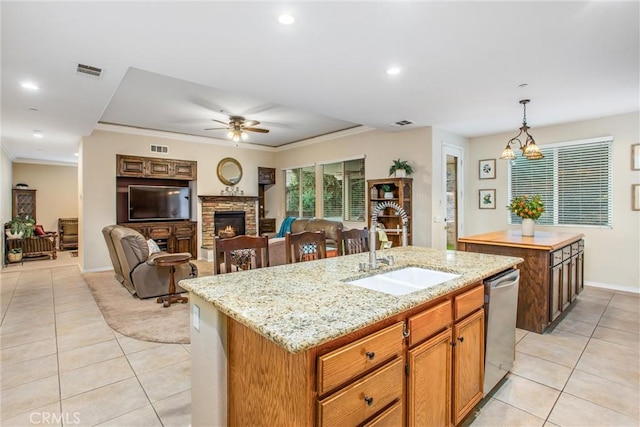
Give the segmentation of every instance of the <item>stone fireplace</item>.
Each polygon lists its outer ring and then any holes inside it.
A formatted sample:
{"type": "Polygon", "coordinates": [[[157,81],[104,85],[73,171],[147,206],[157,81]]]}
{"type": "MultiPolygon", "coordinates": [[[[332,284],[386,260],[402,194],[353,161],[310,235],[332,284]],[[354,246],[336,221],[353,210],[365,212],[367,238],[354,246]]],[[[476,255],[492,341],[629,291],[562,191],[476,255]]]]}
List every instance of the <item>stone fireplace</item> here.
{"type": "Polygon", "coordinates": [[[256,236],[258,231],[257,224],[257,196],[198,196],[202,204],[202,237],[201,235],[202,248],[207,249],[213,249],[213,236],[216,231],[215,224],[216,213],[218,215],[233,212],[244,212],[244,234],[252,236],[256,236]]]}

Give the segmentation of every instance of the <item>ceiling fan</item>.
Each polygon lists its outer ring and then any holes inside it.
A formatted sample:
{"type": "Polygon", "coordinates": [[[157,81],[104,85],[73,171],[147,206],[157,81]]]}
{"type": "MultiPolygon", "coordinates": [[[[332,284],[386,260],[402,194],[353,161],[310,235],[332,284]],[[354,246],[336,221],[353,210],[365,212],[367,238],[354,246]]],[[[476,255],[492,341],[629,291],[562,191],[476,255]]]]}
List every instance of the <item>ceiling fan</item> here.
{"type": "Polygon", "coordinates": [[[229,116],[229,123],[214,119],[211,120],[225,125],[225,127],[212,128],[208,128],[204,130],[219,130],[223,129],[227,130],[227,136],[234,141],[237,142],[241,140],[246,140],[248,136],[247,132],[269,133],[268,129],[259,128],[253,127],[261,123],[256,120],[247,120],[241,116],[229,116]]]}

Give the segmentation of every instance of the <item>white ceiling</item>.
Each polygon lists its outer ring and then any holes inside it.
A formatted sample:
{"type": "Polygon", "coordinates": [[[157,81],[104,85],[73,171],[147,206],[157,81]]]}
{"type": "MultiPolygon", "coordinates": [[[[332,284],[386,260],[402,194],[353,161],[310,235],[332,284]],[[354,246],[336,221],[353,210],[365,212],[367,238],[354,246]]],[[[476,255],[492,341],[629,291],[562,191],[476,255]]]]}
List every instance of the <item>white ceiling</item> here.
{"type": "Polygon", "coordinates": [[[224,131],[203,131],[228,115],[244,115],[272,131],[268,134],[251,134],[250,143],[277,146],[359,124],[391,131],[434,125],[467,138],[518,129],[523,115],[518,99],[532,98],[527,110],[529,126],[536,127],[639,110],[640,81],[640,10],[638,1],[596,2],[485,2],[481,1],[295,2],[152,2],[43,2],[1,1],[2,28],[2,144],[15,160],[74,162],[78,141],[102,122],[225,139],[224,131]],[[104,69],[99,80],[75,73],[78,62],[104,69]],[[285,10],[297,17],[292,26],[279,25],[277,18],[285,10]],[[29,79],[41,87],[35,93],[24,90],[19,84],[29,79]],[[386,68],[393,65],[403,69],[398,76],[385,75],[386,68]],[[401,128],[392,123],[408,119],[415,124],[401,128]],[[33,138],[35,129],[43,131],[44,139],[33,138]]]}

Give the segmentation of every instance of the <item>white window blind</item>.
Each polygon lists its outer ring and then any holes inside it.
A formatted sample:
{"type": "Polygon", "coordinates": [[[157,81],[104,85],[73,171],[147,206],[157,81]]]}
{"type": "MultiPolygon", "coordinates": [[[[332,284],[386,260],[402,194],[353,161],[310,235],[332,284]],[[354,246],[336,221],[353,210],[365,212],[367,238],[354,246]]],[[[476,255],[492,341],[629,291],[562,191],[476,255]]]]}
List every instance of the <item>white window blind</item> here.
{"type": "Polygon", "coordinates": [[[323,171],[323,219],[341,220],[362,221],[365,219],[365,187],[364,158],[341,162],[324,164],[322,167],[323,171]]]}
{"type": "MultiPolygon", "coordinates": [[[[531,195],[540,194],[545,204],[545,212],[536,222],[545,225],[574,225],[611,226],[612,210],[612,185],[611,156],[612,138],[565,143],[541,148],[545,158],[533,161],[520,157],[510,163],[508,188],[509,200],[516,196],[527,194],[531,195]]],[[[521,223],[521,218],[510,212],[509,223],[514,224],[521,223]]]]}

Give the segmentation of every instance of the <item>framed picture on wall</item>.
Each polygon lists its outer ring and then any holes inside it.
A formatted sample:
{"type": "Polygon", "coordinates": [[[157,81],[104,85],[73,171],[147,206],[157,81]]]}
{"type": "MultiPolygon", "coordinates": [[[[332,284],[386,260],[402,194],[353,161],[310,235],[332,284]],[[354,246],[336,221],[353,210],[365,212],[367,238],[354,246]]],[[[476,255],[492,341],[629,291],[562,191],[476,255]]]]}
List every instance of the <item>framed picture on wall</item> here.
{"type": "Polygon", "coordinates": [[[631,146],[632,150],[632,170],[640,170],[640,144],[635,144],[631,146]]]}
{"type": "Polygon", "coordinates": [[[632,187],[632,210],[636,211],[640,211],[640,184],[633,184],[632,187]]]}
{"type": "Polygon", "coordinates": [[[496,160],[494,159],[479,160],[479,179],[495,179],[496,177],[495,171],[496,165],[496,160]]]}
{"type": "Polygon", "coordinates": [[[496,204],[495,199],[496,189],[480,189],[479,192],[479,209],[496,209],[496,204]]]}

